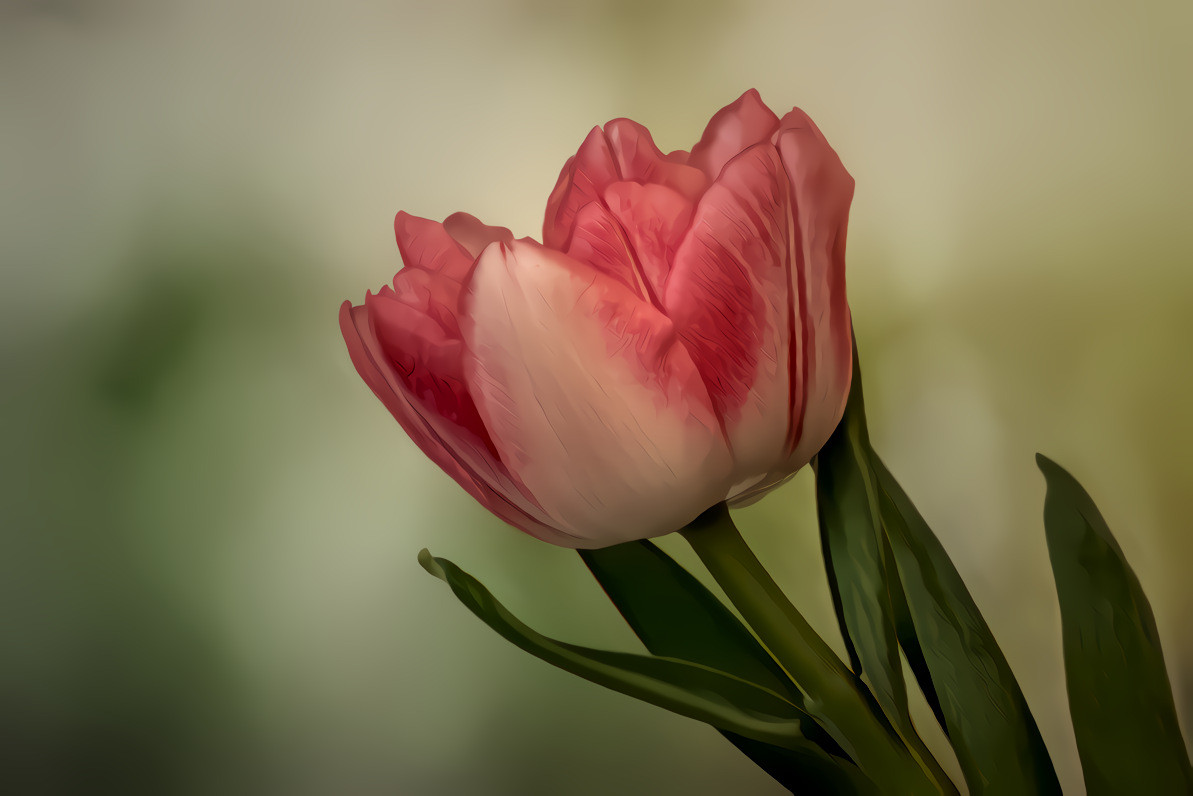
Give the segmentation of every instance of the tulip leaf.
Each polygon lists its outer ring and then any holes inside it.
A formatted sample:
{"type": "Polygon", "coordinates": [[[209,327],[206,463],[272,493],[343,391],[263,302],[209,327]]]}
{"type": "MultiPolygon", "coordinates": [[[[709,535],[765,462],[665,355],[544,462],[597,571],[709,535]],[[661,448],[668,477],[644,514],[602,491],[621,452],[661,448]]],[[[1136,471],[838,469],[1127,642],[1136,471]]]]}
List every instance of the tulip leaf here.
{"type": "Polygon", "coordinates": [[[800,728],[812,720],[801,709],[776,692],[707,666],[674,658],[655,657],[587,648],[561,642],[538,633],[513,616],[481,583],[446,559],[432,557],[425,549],[419,553],[419,563],[431,574],[447,582],[458,599],[487,625],[516,646],[553,665],[595,683],[671,711],[762,742],[801,752],[814,746],[803,735],[800,728]]]}
{"type": "Polygon", "coordinates": [[[869,449],[860,372],[855,345],[852,384],[844,416],[816,459],[817,510],[823,551],[833,602],[852,667],[857,674],[865,673],[878,702],[892,722],[905,734],[914,732],[910,714],[896,630],[896,619],[889,585],[877,491],[868,461],[869,449]]]}
{"type": "Polygon", "coordinates": [[[903,588],[899,578],[893,552],[884,530],[883,543],[889,594],[894,614],[895,630],[899,644],[930,709],[947,737],[948,730],[938,695],[936,693],[921,644],[916,634],[914,624],[903,588]]]}
{"type": "MultiPolygon", "coordinates": [[[[752,634],[702,583],[650,541],[636,541],[596,550],[578,550],[589,569],[636,634],[651,653],[703,664],[775,691],[802,708],[804,696],[752,634]]],[[[877,793],[876,785],[866,778],[829,734],[807,716],[801,721],[800,730],[810,744],[798,750],[786,749],[721,730],[734,745],[788,789],[800,793],[877,793]]]]}
{"type": "Polygon", "coordinates": [[[1059,783],[1035,721],[1007,661],[940,542],[877,455],[872,452],[870,458],[877,480],[883,524],[893,553],[912,624],[935,689],[947,731],[971,793],[1014,794],[1060,793],[1059,783]]]}
{"type": "Polygon", "coordinates": [[[1092,795],[1130,793],[1193,793],[1193,772],[1182,738],[1155,621],[1147,598],[1114,537],[1090,496],[1065,469],[1040,454],[1036,460],[1048,483],[1043,520],[1061,611],[1066,678],[1072,717],[1087,790],[1092,795]]]}

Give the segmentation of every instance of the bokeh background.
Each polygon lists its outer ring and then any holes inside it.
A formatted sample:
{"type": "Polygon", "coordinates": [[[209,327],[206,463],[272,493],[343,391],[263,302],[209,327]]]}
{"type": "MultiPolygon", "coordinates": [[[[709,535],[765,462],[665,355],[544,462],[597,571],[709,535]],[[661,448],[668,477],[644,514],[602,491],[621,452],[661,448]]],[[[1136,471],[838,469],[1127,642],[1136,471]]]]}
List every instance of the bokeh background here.
{"type": "MultiPolygon", "coordinates": [[[[711,729],[579,681],[523,654],[485,628],[415,563],[422,546],[459,562],[538,629],[585,644],[637,648],[575,555],[526,538],[489,516],[417,451],[353,372],[335,325],[339,303],[387,282],[400,265],[390,223],[399,208],[436,219],[461,209],[532,236],[559,169],[594,124],[625,115],[647,124],[664,150],[690,147],[713,112],[753,85],[779,113],[797,103],[816,119],[858,181],[849,241],[849,282],[876,444],[942,538],[1017,671],[1069,792],[1083,792],[1065,704],[1058,618],[1040,520],[1044,486],[1031,457],[1039,449],[1067,465],[1095,495],[1153,601],[1187,734],[1193,718],[1192,364],[1193,324],[1193,4],[705,2],[313,0],[3,0],[0,4],[0,363],[3,367],[0,590],[0,770],[14,793],[533,795],[781,793],[711,729]]],[[[738,515],[745,534],[815,625],[840,648],[820,562],[807,474],[738,515]]]]}

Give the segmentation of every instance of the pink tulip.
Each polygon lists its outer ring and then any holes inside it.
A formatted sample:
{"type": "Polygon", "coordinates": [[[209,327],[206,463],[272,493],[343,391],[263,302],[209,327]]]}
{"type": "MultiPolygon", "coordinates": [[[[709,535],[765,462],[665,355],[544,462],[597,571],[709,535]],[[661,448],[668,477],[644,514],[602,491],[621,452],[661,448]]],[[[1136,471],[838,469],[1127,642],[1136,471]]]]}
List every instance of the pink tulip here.
{"type": "Polygon", "coordinates": [[[404,267],[380,293],[341,307],[340,325],[355,368],[418,446],[469,493],[500,518],[535,537],[570,548],[596,548],[676,531],[718,501],[749,502],[791,476],[823,446],[842,415],[851,380],[851,331],[844,276],[845,232],[854,183],[816,125],[798,108],[779,119],[752,89],[715,115],[691,152],[660,153],[645,127],[623,118],[594,129],[566,165],[548,201],[542,244],[458,212],[441,223],[399,213],[394,227],[404,267]]]}

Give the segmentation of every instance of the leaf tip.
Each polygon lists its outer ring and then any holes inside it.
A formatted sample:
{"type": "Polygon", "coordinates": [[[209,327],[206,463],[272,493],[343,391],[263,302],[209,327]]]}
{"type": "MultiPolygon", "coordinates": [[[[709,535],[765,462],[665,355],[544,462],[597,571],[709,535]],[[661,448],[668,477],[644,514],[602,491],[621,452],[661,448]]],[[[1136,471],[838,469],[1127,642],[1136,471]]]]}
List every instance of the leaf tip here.
{"type": "Polygon", "coordinates": [[[430,574],[442,580],[446,580],[445,573],[442,567],[439,563],[432,555],[427,548],[423,548],[418,554],[418,563],[430,574]]]}
{"type": "Polygon", "coordinates": [[[1036,464],[1045,477],[1049,482],[1054,476],[1067,476],[1069,475],[1063,467],[1053,460],[1041,453],[1037,452],[1035,456],[1036,464]]]}

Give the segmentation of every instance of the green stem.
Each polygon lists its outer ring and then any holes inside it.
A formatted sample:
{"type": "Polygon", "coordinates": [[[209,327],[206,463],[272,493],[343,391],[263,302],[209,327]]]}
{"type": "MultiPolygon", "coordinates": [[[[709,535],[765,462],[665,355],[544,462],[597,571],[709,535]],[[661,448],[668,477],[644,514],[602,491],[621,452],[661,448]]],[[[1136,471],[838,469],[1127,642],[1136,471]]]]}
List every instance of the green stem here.
{"type": "Polygon", "coordinates": [[[806,708],[869,776],[887,791],[909,794],[938,794],[946,791],[916,761],[894,729],[884,719],[862,685],[794,607],[743,540],[729,515],[728,507],[723,502],[707,511],[680,531],[738,610],[807,697],[806,708]]]}

